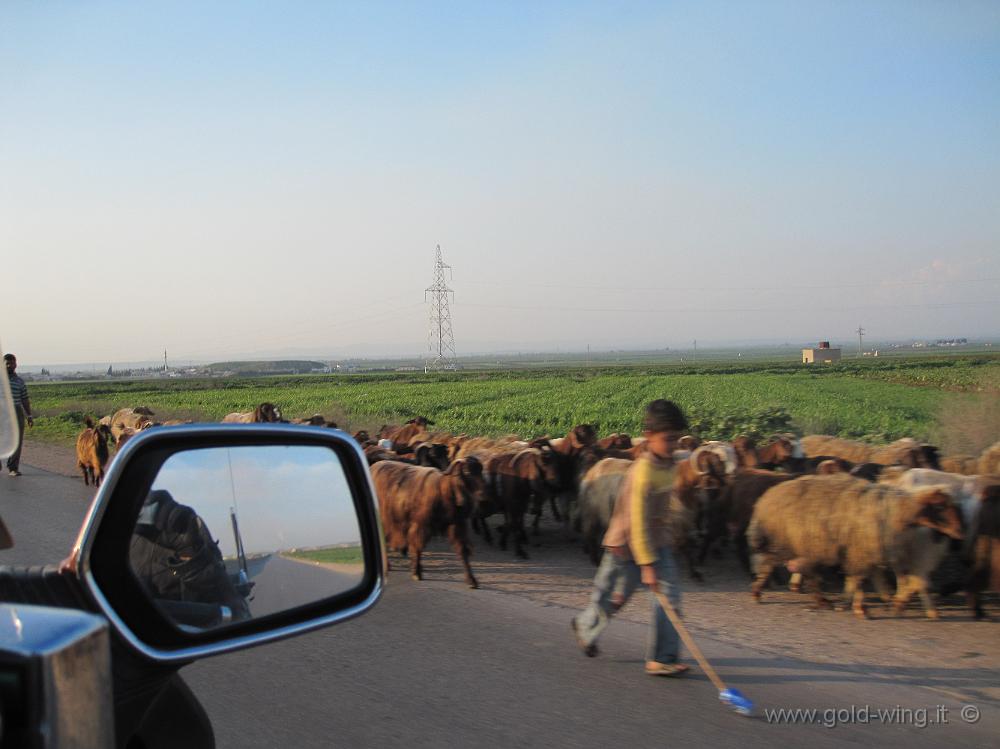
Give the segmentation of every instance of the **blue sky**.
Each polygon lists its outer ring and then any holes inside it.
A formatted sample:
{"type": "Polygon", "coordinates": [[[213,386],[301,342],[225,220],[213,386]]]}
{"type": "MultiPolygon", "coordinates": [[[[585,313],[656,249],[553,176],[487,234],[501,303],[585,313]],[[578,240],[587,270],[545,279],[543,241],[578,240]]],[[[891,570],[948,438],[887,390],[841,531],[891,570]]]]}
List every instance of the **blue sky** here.
{"type": "Polygon", "coordinates": [[[426,346],[427,310],[423,302],[437,243],[454,269],[454,326],[458,351],[622,348],[699,341],[848,339],[860,322],[874,338],[1000,335],[1000,4],[987,2],[689,3],[169,3],[13,3],[0,5],[0,239],[8,275],[1,341],[25,363],[155,360],[166,347],[176,358],[223,359],[235,354],[420,354],[426,346]]]}

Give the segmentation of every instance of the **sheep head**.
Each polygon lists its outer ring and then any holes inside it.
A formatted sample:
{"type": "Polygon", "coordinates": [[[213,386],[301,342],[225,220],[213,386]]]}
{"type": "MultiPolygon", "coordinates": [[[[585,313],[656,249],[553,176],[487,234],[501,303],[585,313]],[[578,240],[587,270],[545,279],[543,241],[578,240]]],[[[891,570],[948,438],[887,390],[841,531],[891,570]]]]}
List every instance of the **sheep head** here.
{"type": "Polygon", "coordinates": [[[685,435],[678,440],[678,450],[694,451],[699,446],[700,440],[696,437],[692,435],[685,435]]]}
{"type": "Polygon", "coordinates": [[[254,410],[253,421],[259,423],[266,423],[279,422],[283,419],[280,409],[272,403],[265,402],[258,405],[254,410]]]}
{"type": "Polygon", "coordinates": [[[443,472],[447,475],[459,476],[463,490],[456,499],[459,506],[465,505],[466,498],[471,499],[474,506],[482,500],[486,487],[483,472],[483,464],[479,459],[471,456],[455,461],[443,472]]]}
{"type": "Polygon", "coordinates": [[[574,450],[579,450],[592,445],[597,441],[597,432],[593,425],[589,424],[582,424],[573,427],[567,436],[570,444],[574,450]]]}
{"type": "Polygon", "coordinates": [[[953,539],[959,540],[963,538],[961,517],[952,501],[952,497],[947,487],[943,486],[935,486],[922,489],[913,493],[911,497],[911,508],[907,525],[928,527],[953,539]]]}

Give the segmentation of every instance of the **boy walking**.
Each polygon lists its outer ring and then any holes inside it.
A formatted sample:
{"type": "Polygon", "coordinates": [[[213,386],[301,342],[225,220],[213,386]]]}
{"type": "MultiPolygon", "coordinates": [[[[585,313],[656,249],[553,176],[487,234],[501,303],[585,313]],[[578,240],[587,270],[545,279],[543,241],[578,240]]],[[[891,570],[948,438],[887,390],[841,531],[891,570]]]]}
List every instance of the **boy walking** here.
{"type": "Polygon", "coordinates": [[[611,616],[625,604],[640,582],[649,588],[652,605],[652,615],[648,637],[645,667],[646,674],[661,676],[678,676],[690,670],[687,665],[678,663],[679,637],[653,593],[658,588],[665,593],[676,610],[680,611],[680,592],[678,572],[671,550],[672,542],[668,522],[670,494],[675,472],[672,455],[680,438],[688,428],[687,420],[675,404],[666,400],[656,400],[647,405],[644,414],[643,431],[648,449],[630,468],[624,479],[603,544],[605,550],[594,580],[594,589],[589,606],[571,620],[578,644],[588,657],[597,655],[596,640],[608,623],[611,616]]]}

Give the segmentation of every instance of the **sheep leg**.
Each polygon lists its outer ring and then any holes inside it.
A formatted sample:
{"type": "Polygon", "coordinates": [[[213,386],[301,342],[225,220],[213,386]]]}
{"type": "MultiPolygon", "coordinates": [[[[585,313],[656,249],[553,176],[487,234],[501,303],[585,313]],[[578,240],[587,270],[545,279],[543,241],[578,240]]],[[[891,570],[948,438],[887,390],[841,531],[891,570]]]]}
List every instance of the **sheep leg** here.
{"type": "Polygon", "coordinates": [[[872,574],[871,578],[874,586],[882,602],[887,603],[891,602],[892,596],[883,569],[876,569],[872,574]]]}
{"type": "Polygon", "coordinates": [[[761,601],[762,591],[766,584],[776,564],[776,559],[774,555],[766,552],[757,555],[756,560],[756,577],[751,587],[751,594],[754,601],[759,603],[761,601]]]}
{"type": "Polygon", "coordinates": [[[902,615],[914,590],[912,582],[912,576],[906,575],[901,575],[897,577],[897,591],[894,598],[893,607],[894,614],[898,617],[902,615]]]}
{"type": "Polygon", "coordinates": [[[940,615],[936,607],[932,597],[928,589],[928,582],[926,578],[922,576],[913,576],[916,590],[919,594],[924,607],[926,617],[933,620],[939,619],[940,615]]]}
{"type": "Polygon", "coordinates": [[[982,606],[980,594],[977,589],[967,590],[966,597],[967,603],[973,613],[974,619],[978,621],[986,618],[986,612],[982,606]]]}
{"type": "Polygon", "coordinates": [[[465,582],[473,589],[479,588],[478,583],[471,570],[469,561],[470,551],[463,532],[462,533],[456,525],[451,525],[448,529],[448,537],[452,544],[462,563],[465,574],[465,582]]]}
{"type": "Polygon", "coordinates": [[[412,525],[408,537],[408,546],[412,553],[410,560],[411,578],[418,581],[422,580],[422,572],[421,555],[424,543],[426,539],[422,537],[422,531],[418,525],[412,525]]]}
{"type": "Polygon", "coordinates": [[[690,577],[699,584],[704,582],[703,576],[697,567],[697,562],[695,552],[695,544],[693,540],[688,540],[684,545],[683,553],[687,563],[690,577]]]}
{"type": "Polygon", "coordinates": [[[743,528],[742,531],[737,531],[735,536],[736,554],[741,566],[746,574],[754,581],[754,573],[751,567],[751,562],[748,542],[746,538],[746,528],[743,528]]]}
{"type": "Polygon", "coordinates": [[[706,533],[702,538],[698,555],[698,564],[704,564],[706,560],[708,552],[715,539],[714,535],[711,533],[706,533]]]}
{"type": "Polygon", "coordinates": [[[821,578],[803,566],[796,570],[801,575],[802,581],[801,589],[806,589],[811,590],[815,601],[808,607],[813,610],[827,610],[835,608],[828,598],[823,595],[822,589],[821,578]]]}
{"type": "Polygon", "coordinates": [[[515,554],[522,559],[527,559],[528,556],[524,548],[523,544],[527,542],[527,534],[524,527],[524,516],[522,511],[518,510],[511,510],[506,513],[505,523],[506,525],[505,531],[510,528],[513,536],[515,554]]]}
{"type": "Polygon", "coordinates": [[[536,536],[540,535],[540,530],[539,525],[544,503],[544,498],[538,494],[533,494],[532,511],[534,516],[532,526],[532,534],[536,536]]]}
{"type": "Polygon", "coordinates": [[[563,527],[563,535],[566,540],[573,540],[574,536],[571,520],[572,515],[571,510],[572,496],[564,492],[558,495],[558,506],[562,517],[563,527]]]}
{"type": "MultiPolygon", "coordinates": [[[[867,617],[867,612],[864,605],[864,599],[863,580],[860,576],[848,575],[845,579],[844,592],[844,598],[851,602],[852,612],[858,617],[863,619],[867,617]]],[[[842,610],[842,607],[837,608],[842,610]]]]}
{"type": "Polygon", "coordinates": [[[419,548],[414,548],[413,553],[410,559],[411,578],[416,581],[422,581],[422,575],[421,552],[419,548]]]}

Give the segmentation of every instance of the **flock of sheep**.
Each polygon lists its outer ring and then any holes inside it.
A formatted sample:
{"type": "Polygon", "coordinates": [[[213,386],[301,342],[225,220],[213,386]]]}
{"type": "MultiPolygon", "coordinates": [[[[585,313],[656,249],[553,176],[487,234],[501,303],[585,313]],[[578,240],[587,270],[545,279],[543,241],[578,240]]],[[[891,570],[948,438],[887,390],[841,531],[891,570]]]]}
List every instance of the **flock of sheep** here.
{"type": "MultiPolygon", "coordinates": [[[[759,601],[775,567],[786,566],[794,589],[812,587],[817,606],[830,606],[821,584],[832,572],[844,577],[844,593],[856,615],[866,616],[864,585],[866,581],[900,614],[914,594],[920,594],[927,617],[936,618],[931,581],[945,594],[964,590],[976,619],[985,617],[981,594],[1000,591],[1000,441],[977,456],[939,457],[935,448],[906,438],[883,448],[827,436],[776,435],[761,444],[743,436],[729,442],[701,442],[693,436],[683,438],[675,455],[676,473],[669,514],[676,552],[696,580],[710,551],[732,547],[748,575],[755,561],[751,595],[759,601]],[[888,572],[896,579],[895,594],[891,593],[888,572]]],[[[383,427],[377,434],[355,433],[370,465],[388,548],[407,554],[412,577],[422,578],[421,554],[432,535],[447,536],[463,564],[467,585],[478,587],[470,565],[470,529],[492,544],[493,538],[487,519],[499,514],[499,545],[526,559],[526,517],[532,515],[534,532],[547,505],[567,537],[578,537],[595,563],[624,475],[644,450],[642,440],[619,434],[600,439],[591,425],[577,425],[564,437],[525,441],[512,437],[494,439],[434,431],[428,419],[416,418],[403,425],[383,427]]],[[[157,424],[147,409],[124,409],[81,432],[78,450],[110,439],[119,444],[137,431],[157,424]]],[[[283,421],[279,408],[266,402],[247,414],[230,414],[224,421],[283,421]]],[[[318,415],[292,423],[336,427],[318,415]]],[[[89,463],[79,460],[87,481],[89,463]]]]}

